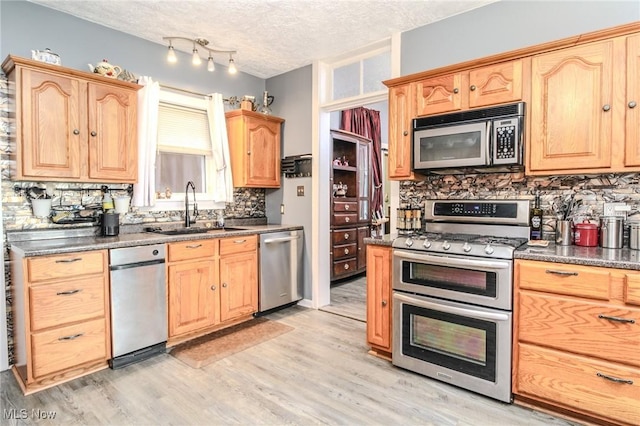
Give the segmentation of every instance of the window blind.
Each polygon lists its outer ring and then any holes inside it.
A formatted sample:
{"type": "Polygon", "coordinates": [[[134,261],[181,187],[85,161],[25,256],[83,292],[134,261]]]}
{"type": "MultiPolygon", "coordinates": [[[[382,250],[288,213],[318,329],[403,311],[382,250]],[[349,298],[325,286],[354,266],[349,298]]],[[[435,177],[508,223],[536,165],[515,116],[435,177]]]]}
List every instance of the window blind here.
{"type": "Polygon", "coordinates": [[[211,155],[211,148],[209,128],[206,111],[182,106],[169,104],[161,102],[159,106],[158,127],[158,150],[163,151],[207,155],[211,155]]]}

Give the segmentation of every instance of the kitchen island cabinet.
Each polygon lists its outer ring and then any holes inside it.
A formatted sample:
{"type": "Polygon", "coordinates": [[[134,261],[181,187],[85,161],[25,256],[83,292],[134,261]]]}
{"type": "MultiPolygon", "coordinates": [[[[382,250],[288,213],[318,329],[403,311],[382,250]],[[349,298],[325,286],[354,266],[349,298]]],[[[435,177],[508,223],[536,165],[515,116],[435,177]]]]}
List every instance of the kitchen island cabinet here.
{"type": "Polygon", "coordinates": [[[640,272],[627,270],[516,259],[514,274],[515,289],[514,312],[515,316],[513,390],[516,400],[569,411],[600,421],[624,424],[640,424],[640,358],[637,353],[640,339],[640,306],[638,297],[640,286],[640,272]]]}
{"type": "Polygon", "coordinates": [[[108,262],[105,250],[26,258],[11,253],[14,290],[14,332],[16,361],[12,369],[26,395],[108,367],[108,361],[111,357],[108,262]]]}
{"type": "Polygon", "coordinates": [[[370,245],[366,246],[367,263],[368,265],[366,277],[367,311],[367,342],[371,348],[371,353],[386,359],[391,360],[392,342],[392,288],[391,284],[392,262],[392,248],[388,246],[370,245]]]}
{"type": "Polygon", "coordinates": [[[2,66],[16,89],[15,106],[17,142],[15,180],[136,183],[137,179],[137,91],[142,86],[92,74],[13,56],[8,56],[2,66]]]}

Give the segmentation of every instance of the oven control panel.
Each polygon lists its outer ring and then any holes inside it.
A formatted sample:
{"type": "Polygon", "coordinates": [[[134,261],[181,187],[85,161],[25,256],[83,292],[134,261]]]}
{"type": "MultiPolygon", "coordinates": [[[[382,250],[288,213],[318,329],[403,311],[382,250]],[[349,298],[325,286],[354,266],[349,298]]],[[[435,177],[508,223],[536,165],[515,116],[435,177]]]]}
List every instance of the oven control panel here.
{"type": "Polygon", "coordinates": [[[432,221],[473,222],[481,223],[502,224],[527,224],[529,212],[529,200],[427,200],[425,203],[425,219],[432,221]]]}

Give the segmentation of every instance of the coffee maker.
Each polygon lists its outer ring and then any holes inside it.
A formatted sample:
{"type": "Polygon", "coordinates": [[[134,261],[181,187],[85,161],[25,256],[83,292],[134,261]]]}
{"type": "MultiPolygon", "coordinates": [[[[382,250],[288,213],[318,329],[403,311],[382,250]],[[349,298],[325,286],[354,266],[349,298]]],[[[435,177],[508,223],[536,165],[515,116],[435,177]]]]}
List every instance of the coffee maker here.
{"type": "Polygon", "coordinates": [[[102,216],[101,226],[102,236],[117,236],[119,233],[119,218],[120,214],[113,212],[104,212],[102,216]]]}

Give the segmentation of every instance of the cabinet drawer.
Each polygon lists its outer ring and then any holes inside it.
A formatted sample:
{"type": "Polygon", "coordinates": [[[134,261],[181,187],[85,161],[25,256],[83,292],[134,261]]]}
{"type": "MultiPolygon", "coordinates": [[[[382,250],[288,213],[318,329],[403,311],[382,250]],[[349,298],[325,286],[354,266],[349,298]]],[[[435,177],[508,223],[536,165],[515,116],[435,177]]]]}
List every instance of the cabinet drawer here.
{"type": "Polygon", "coordinates": [[[521,291],[518,315],[519,323],[519,340],[572,352],[635,365],[640,367],[640,357],[638,357],[638,341],[640,341],[640,309],[627,309],[619,306],[575,301],[571,299],[521,291]]]}
{"type": "Polygon", "coordinates": [[[108,358],[106,343],[105,318],[102,318],[48,331],[32,334],[32,357],[34,377],[39,377],[92,361],[108,358]]]}
{"type": "Polygon", "coordinates": [[[257,235],[249,235],[247,236],[242,236],[226,238],[220,240],[220,255],[222,256],[235,253],[257,251],[257,235]]]}
{"type": "Polygon", "coordinates": [[[215,256],[218,246],[218,240],[210,239],[212,240],[203,240],[187,241],[168,244],[168,262],[172,262],[209,257],[215,256]]]}
{"type": "Polygon", "coordinates": [[[338,277],[342,275],[349,275],[357,269],[357,259],[353,258],[349,258],[351,259],[339,260],[333,262],[333,269],[334,277],[338,277]]]}
{"type": "Polygon", "coordinates": [[[334,200],[333,203],[333,211],[336,212],[351,212],[356,213],[357,211],[357,202],[353,202],[341,201],[334,200]]]}
{"type": "Polygon", "coordinates": [[[625,274],[624,297],[624,302],[628,304],[635,305],[640,305],[640,274],[636,273],[625,274]]]}
{"type": "Polygon", "coordinates": [[[105,316],[105,281],[103,277],[95,277],[44,285],[32,285],[29,289],[29,298],[31,318],[31,330],[34,331],[73,322],[82,321],[92,318],[105,316]]]}
{"type": "Polygon", "coordinates": [[[348,228],[344,229],[337,229],[332,231],[332,245],[344,244],[357,241],[357,230],[354,228],[348,228]]]}
{"type": "Polygon", "coordinates": [[[59,278],[69,278],[75,276],[94,274],[102,274],[105,270],[106,251],[90,251],[88,252],[64,254],[60,255],[36,257],[27,259],[27,267],[28,281],[32,283],[59,278]]]}
{"type": "Polygon", "coordinates": [[[610,292],[611,273],[606,268],[588,267],[565,264],[540,262],[518,261],[519,288],[582,297],[603,300],[609,300],[610,292]]]}
{"type": "Polygon", "coordinates": [[[358,216],[357,213],[334,213],[333,216],[333,224],[338,225],[345,225],[356,224],[358,220],[358,216]]]}
{"type": "Polygon", "coordinates": [[[519,344],[519,361],[516,379],[516,388],[518,394],[535,396],[555,405],[562,405],[580,412],[597,415],[617,421],[640,425],[640,370],[616,364],[529,345],[519,344]],[[628,380],[633,383],[611,381],[603,376],[628,380]]]}
{"type": "Polygon", "coordinates": [[[351,244],[339,245],[334,246],[332,250],[334,260],[341,259],[355,256],[357,253],[357,246],[356,242],[351,244]]]}

